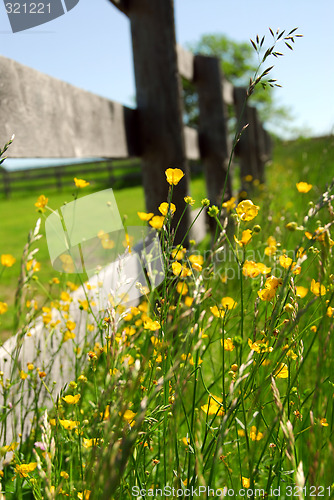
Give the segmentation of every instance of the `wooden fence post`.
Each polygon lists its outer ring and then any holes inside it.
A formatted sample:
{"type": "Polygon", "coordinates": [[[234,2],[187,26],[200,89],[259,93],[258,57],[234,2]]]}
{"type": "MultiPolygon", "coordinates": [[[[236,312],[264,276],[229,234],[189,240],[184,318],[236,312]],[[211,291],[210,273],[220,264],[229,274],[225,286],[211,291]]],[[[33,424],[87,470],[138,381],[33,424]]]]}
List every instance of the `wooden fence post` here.
{"type": "Polygon", "coordinates": [[[206,56],[197,55],[195,58],[195,75],[194,79],[199,99],[199,139],[201,158],[203,159],[208,196],[211,202],[219,206],[221,204],[224,186],[226,182],[225,200],[231,198],[232,194],[231,181],[230,174],[226,180],[229,157],[227,122],[225,106],[223,98],[223,80],[219,58],[206,56]]]}
{"type": "Polygon", "coordinates": [[[249,113],[251,126],[254,127],[254,134],[256,156],[256,160],[257,166],[255,179],[258,179],[262,184],[264,181],[265,153],[264,131],[258,115],[257,109],[254,107],[249,107],[248,110],[249,113]]]}
{"type": "Polygon", "coordinates": [[[243,191],[249,191],[250,184],[244,178],[251,175],[253,179],[258,178],[258,169],[256,149],[256,142],[255,129],[252,114],[246,102],[247,93],[247,89],[242,87],[234,87],[234,99],[238,128],[237,132],[240,133],[243,128],[247,125],[247,128],[242,132],[236,150],[237,155],[239,159],[240,167],[241,185],[243,191]]]}
{"type": "MultiPolygon", "coordinates": [[[[177,210],[173,218],[174,229],[178,219],[185,207],[184,197],[189,194],[189,170],[186,158],[183,126],[181,81],[178,71],[176,43],[174,20],[174,0],[130,0],[126,2],[111,0],[117,7],[122,9],[130,19],[131,27],[138,117],[143,179],[147,211],[160,215],[158,209],[160,203],[167,200],[168,186],[166,181],[165,170],[169,168],[180,168],[185,172],[185,176],[174,190],[173,195],[173,202],[176,206],[177,210]]],[[[187,209],[178,230],[176,237],[176,242],[181,242],[189,226],[189,210],[187,209]]]]}

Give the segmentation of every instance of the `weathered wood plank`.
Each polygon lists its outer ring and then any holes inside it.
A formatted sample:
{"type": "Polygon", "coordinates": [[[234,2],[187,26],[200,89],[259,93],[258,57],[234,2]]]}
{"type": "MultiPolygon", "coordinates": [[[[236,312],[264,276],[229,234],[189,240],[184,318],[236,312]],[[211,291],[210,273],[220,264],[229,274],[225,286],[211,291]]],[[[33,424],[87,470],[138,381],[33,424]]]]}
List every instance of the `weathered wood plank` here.
{"type": "Polygon", "coordinates": [[[232,84],[225,79],[224,78],[222,83],[223,91],[223,99],[225,104],[232,105],[234,104],[234,99],[233,94],[234,88],[233,84],[232,84]]]}
{"type": "Polygon", "coordinates": [[[198,132],[196,129],[189,127],[184,127],[185,143],[186,152],[186,156],[188,160],[196,160],[200,159],[200,154],[199,143],[198,132]]]}
{"type": "Polygon", "coordinates": [[[0,56],[0,113],[2,118],[0,122],[0,136],[3,142],[15,133],[15,140],[8,151],[8,157],[107,157],[122,158],[138,155],[135,130],[136,112],[117,103],[83,90],[27,67],[7,58],[0,56]]]}
{"type": "Polygon", "coordinates": [[[194,54],[184,49],[181,45],[177,44],[177,50],[178,70],[180,75],[189,81],[193,81],[194,77],[194,54]]]}

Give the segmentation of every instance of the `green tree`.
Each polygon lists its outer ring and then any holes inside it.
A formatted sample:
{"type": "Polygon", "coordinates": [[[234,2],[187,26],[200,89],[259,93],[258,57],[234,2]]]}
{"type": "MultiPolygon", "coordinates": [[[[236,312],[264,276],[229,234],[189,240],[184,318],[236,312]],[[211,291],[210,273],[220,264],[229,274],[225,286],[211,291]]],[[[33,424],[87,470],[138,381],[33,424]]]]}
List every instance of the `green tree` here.
{"type": "MultiPolygon", "coordinates": [[[[253,77],[259,65],[258,55],[250,43],[246,42],[237,42],[224,35],[213,35],[205,35],[195,44],[188,45],[188,49],[195,53],[214,56],[218,57],[221,61],[222,72],[227,80],[236,86],[243,86],[248,87],[250,78],[253,77]]],[[[258,85],[255,91],[250,98],[250,103],[258,108],[261,120],[266,123],[277,126],[277,122],[282,127],[282,122],[291,119],[289,112],[286,108],[277,106],[275,102],[275,88],[268,85],[264,89],[262,85],[258,85]]],[[[184,120],[187,125],[196,126],[198,122],[198,100],[194,85],[183,79],[184,101],[185,113],[184,120]]],[[[230,110],[230,115],[233,116],[233,110],[230,110]]]]}

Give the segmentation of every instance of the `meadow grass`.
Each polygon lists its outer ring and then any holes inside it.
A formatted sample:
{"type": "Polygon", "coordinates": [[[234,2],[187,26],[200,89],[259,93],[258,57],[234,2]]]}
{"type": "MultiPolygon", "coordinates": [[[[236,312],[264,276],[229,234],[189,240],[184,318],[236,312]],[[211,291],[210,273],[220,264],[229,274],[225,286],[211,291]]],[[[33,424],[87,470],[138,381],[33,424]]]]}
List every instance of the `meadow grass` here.
{"type": "MultiPolygon", "coordinates": [[[[333,429],[333,284],[331,227],[334,218],[333,195],[333,138],[277,144],[272,165],[267,167],[265,187],[253,182],[250,202],[230,201],[221,220],[217,216],[217,209],[204,201],[203,184],[198,183],[191,193],[202,208],[215,218],[221,231],[216,245],[200,249],[194,243],[187,249],[174,246],[170,228],[171,210],[162,221],[161,237],[166,278],[158,289],[148,291],[137,307],[111,306],[95,318],[89,312],[89,304],[80,305],[87,330],[96,329],[98,340],[79,349],[75,335],[78,324],[68,325],[72,285],[66,275],[56,284],[53,306],[60,313],[63,341],[72,343],[77,376],[65,386],[58,397],[48,385],[53,403],[49,412],[37,405],[33,430],[25,441],[4,442],[1,453],[5,460],[1,474],[6,499],[41,498],[118,499],[172,496],[183,498],[209,497],[208,487],[219,498],[245,496],[252,498],[276,495],[280,498],[318,496],[332,497],[333,429]],[[223,229],[225,216],[229,221],[228,233],[223,229]]],[[[3,380],[3,394],[13,389],[38,393],[47,377],[43,367],[21,367],[10,382],[3,380]]],[[[139,191],[115,192],[120,211],[136,224],[135,212],[145,210],[139,191]],[[129,207],[129,193],[136,202],[129,207]]],[[[42,269],[38,273],[31,270],[25,314],[34,308],[33,300],[38,280],[42,281],[42,269]]],[[[42,312],[46,331],[52,335],[56,327],[47,309],[42,312]]],[[[64,199],[46,193],[55,209],[64,199]]],[[[20,325],[24,336],[30,331],[23,316],[20,325]]],[[[169,189],[168,204],[173,201],[172,194],[178,183],[169,189]]],[[[3,420],[10,409],[8,401],[3,410],[3,420]]],[[[30,198],[25,211],[37,200],[30,198]]],[[[16,232],[8,227],[14,241],[16,232]]]]}
{"type": "MultiPolygon", "coordinates": [[[[27,241],[28,232],[34,227],[40,215],[34,205],[40,193],[47,191],[43,190],[38,194],[32,194],[27,191],[21,196],[0,200],[0,214],[1,222],[0,229],[1,253],[13,255],[17,263],[12,267],[7,269],[3,275],[0,284],[0,299],[9,305],[9,314],[2,318],[0,326],[0,340],[4,340],[12,334],[14,310],[14,299],[17,286],[19,267],[23,249],[27,241]]],[[[144,211],[145,207],[144,193],[142,186],[135,186],[124,189],[113,189],[121,217],[125,220],[127,225],[140,225],[145,224],[137,217],[137,211],[144,211]]],[[[51,265],[44,229],[44,219],[42,219],[41,230],[43,237],[38,243],[39,252],[36,257],[40,265],[39,278],[42,283],[47,283],[56,275],[51,265]]],[[[54,210],[59,208],[66,202],[72,201],[75,192],[73,180],[69,186],[63,188],[62,193],[55,189],[46,192],[54,210]]],[[[197,201],[193,208],[199,208],[202,194],[205,189],[203,178],[198,177],[191,180],[191,192],[197,201]]],[[[109,187],[97,182],[93,174],[86,179],[91,183],[84,191],[87,195],[109,187]]]]}

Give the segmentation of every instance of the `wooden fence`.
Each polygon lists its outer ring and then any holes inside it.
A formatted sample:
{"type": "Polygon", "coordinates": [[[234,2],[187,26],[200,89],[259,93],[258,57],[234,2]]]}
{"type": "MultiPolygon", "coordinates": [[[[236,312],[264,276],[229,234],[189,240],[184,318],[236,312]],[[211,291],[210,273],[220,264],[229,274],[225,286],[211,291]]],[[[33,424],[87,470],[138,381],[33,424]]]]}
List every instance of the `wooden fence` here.
{"type": "MultiPolygon", "coordinates": [[[[245,105],[246,89],[234,87],[222,77],[220,62],[217,58],[193,54],[176,45],[173,0],[110,0],[113,5],[127,15],[130,21],[133,46],[137,109],[131,109],[48,76],[4,57],[0,57],[0,138],[3,143],[15,133],[16,139],[8,152],[10,157],[22,158],[27,157],[63,158],[67,157],[141,158],[143,183],[147,210],[156,213],[161,201],[166,200],[168,188],[164,173],[168,167],[180,167],[186,174],[175,191],[173,200],[178,208],[177,213],[181,214],[185,206],[184,197],[189,194],[189,169],[188,160],[201,160],[205,174],[207,189],[206,196],[214,203],[219,203],[225,181],[227,165],[231,147],[227,128],[226,105],[233,105],[240,129],[247,124],[247,128],[242,135],[237,149],[242,180],[247,175],[264,182],[264,165],[270,155],[270,139],[258,118],[256,109],[245,105]],[[183,111],[181,77],[188,79],[194,83],[199,99],[199,130],[183,126],[183,111]]],[[[191,216],[188,207],[176,239],[180,241],[188,229],[191,216]]],[[[227,180],[226,198],[232,196],[231,179],[227,180]]]]}

